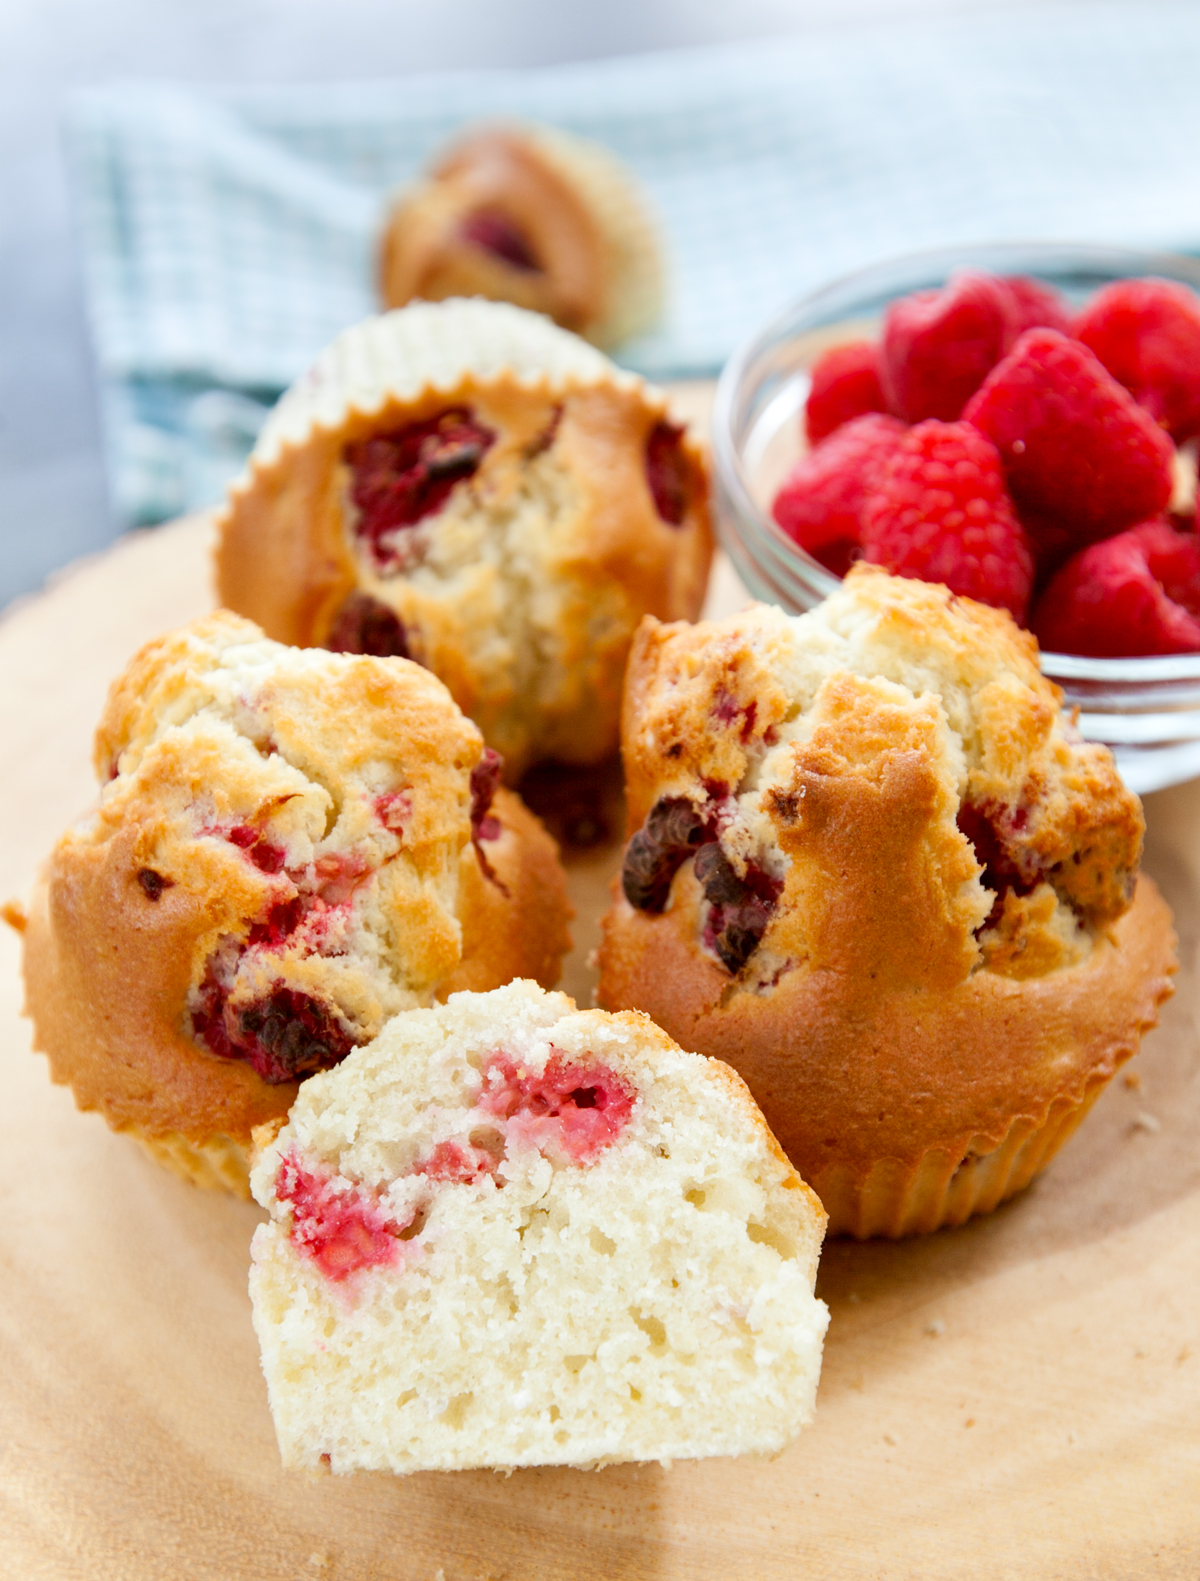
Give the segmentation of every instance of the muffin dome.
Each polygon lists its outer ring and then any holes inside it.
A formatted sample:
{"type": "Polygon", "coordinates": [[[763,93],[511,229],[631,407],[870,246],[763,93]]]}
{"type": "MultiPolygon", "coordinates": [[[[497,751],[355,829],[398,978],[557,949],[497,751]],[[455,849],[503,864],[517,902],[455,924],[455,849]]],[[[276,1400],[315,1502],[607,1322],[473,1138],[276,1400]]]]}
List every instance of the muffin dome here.
{"type": "Polygon", "coordinates": [[[1040,1169],[1154,1020],[1174,966],[1171,916],[1150,882],[1137,876],[1143,826],[1138,800],[1122,786],[1107,749],[1081,741],[1037,667],[1036,644],[1003,613],[863,565],[821,607],[796,619],[764,606],[707,626],[642,628],[631,662],[623,730],[631,837],[601,950],[601,1004],[644,1009],[681,1042],[730,1061],[745,1077],[786,1151],[823,1200],[834,1228],[862,1235],[933,1228],[994,1206],[1040,1169]]]}
{"type": "Polygon", "coordinates": [[[502,303],[421,303],[356,326],[338,339],[273,412],[221,517],[216,577],[221,601],[254,619],[276,640],[357,652],[404,654],[438,674],[516,779],[536,760],[597,763],[616,749],[622,675],[633,633],[643,615],[694,619],[703,599],[711,550],[705,462],[698,447],[668,416],[663,396],[546,320],[502,303]]]}
{"type": "Polygon", "coordinates": [[[246,1191],[246,1150],[252,1126],[286,1113],[300,1080],[375,1036],[388,1016],[456,988],[494,986],[520,973],[554,981],[568,941],[565,881],[551,840],[514,795],[494,791],[498,764],[436,678],[407,661],[294,650],[269,641],[249,622],[221,611],[143,649],[112,688],[96,740],[96,766],[104,786],[97,810],[62,837],[40,879],[25,936],[26,1003],[55,1079],[70,1083],[77,1099],[197,1179],[246,1191]]]}

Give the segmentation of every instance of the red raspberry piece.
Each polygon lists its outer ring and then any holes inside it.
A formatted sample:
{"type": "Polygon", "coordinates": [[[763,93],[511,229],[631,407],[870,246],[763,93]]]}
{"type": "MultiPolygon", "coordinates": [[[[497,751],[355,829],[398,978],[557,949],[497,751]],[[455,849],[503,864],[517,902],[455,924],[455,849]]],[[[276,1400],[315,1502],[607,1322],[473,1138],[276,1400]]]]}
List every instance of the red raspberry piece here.
{"type": "Polygon", "coordinates": [[[1083,549],[1068,561],[1047,586],[1034,613],[1032,627],[1043,647],[1052,651],[1099,657],[1125,657],[1200,651],[1200,623],[1182,602],[1185,597],[1200,612],[1200,545],[1163,523],[1153,521],[1083,549]]]}
{"type": "Polygon", "coordinates": [[[971,425],[930,420],[907,431],[882,469],[864,507],[862,537],[864,557],[896,574],[944,584],[952,591],[1010,611],[1018,622],[1023,621],[1033,579],[1033,559],[1026,537],[1005,492],[999,456],[992,444],[971,425]]]}
{"type": "Polygon", "coordinates": [[[1067,302],[1056,290],[1033,278],[1022,276],[1005,276],[1003,282],[1013,297],[1016,308],[1016,331],[1014,339],[1027,330],[1036,327],[1049,327],[1066,334],[1071,334],[1071,314],[1067,302]]]}
{"type": "Polygon", "coordinates": [[[911,422],[932,418],[955,421],[963,407],[1016,338],[1017,302],[1002,280],[980,271],[964,270],[954,274],[944,288],[913,293],[892,303],[885,314],[881,350],[881,378],[889,409],[911,422]]]}
{"type": "Polygon", "coordinates": [[[496,210],[480,210],[466,219],[461,228],[461,235],[472,244],[496,256],[513,267],[524,272],[539,272],[542,267],[525,233],[506,215],[496,210]]]}
{"type": "Polygon", "coordinates": [[[1170,499],[1172,446],[1168,437],[1086,347],[1049,328],[1029,330],[991,373],[963,411],[963,419],[981,430],[1000,450],[1009,491],[1019,511],[1049,518],[1068,531],[1075,548],[1162,513],[1170,499]]]}
{"type": "Polygon", "coordinates": [[[816,360],[811,371],[811,387],[805,406],[804,431],[809,444],[814,446],[845,423],[861,415],[886,412],[887,406],[880,380],[879,348],[874,342],[860,341],[832,348],[816,360]]]}
{"type": "Polygon", "coordinates": [[[1200,297],[1186,287],[1161,279],[1120,281],[1100,290],[1078,316],[1072,333],[1095,353],[1106,368],[1179,443],[1200,432],[1200,297]]]}
{"type": "Polygon", "coordinates": [[[404,625],[390,607],[367,594],[357,591],[350,593],[336,615],[325,643],[331,651],[378,656],[410,657],[404,625]]]}
{"type": "Polygon", "coordinates": [[[346,445],[344,459],[351,472],[351,496],[358,513],[353,529],[381,573],[390,574],[404,563],[402,531],[442,508],[457,483],[474,475],[495,437],[494,432],[476,421],[467,407],[456,407],[398,430],[373,435],[346,445]]]}
{"type": "Polygon", "coordinates": [[[890,455],[905,429],[898,419],[881,414],[869,414],[851,420],[796,463],[775,498],[772,514],[785,532],[835,575],[843,576],[859,553],[861,538],[861,514],[866,495],[881,462],[890,455]]]}
{"type": "Polygon", "coordinates": [[[658,515],[667,525],[678,526],[683,523],[690,499],[690,471],[683,447],[683,428],[661,419],[648,433],[645,450],[645,468],[648,486],[658,515]]]}

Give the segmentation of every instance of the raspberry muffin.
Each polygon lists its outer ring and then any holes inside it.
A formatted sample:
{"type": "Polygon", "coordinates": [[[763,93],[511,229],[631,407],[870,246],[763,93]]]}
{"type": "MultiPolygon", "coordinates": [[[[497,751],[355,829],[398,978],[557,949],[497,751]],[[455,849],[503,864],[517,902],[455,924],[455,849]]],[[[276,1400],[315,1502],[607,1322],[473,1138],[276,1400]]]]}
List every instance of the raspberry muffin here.
{"type": "Polygon", "coordinates": [[[601,146],[561,131],[531,126],[486,126],[473,130],[441,155],[428,176],[401,194],[388,217],[380,248],[380,292],[386,308],[401,307],[417,297],[432,302],[454,297],[484,297],[534,310],[602,347],[610,347],[652,326],[662,310],[663,268],[659,242],[644,199],[627,169],[601,146]]]}
{"type": "Polygon", "coordinates": [[[1122,786],[1107,749],[1082,741],[1038,668],[1036,644],[1007,615],[928,585],[859,564],[821,607],[797,619],[762,605],[715,624],[642,627],[630,662],[623,728],[631,836],[601,949],[599,1002],[610,1009],[641,1007],[683,1044],[726,1060],[742,1073],[790,1158],[822,1199],[834,1231],[895,1236],[960,1222],[1022,1188],[1065,1139],[1155,1018],[1175,965],[1171,915],[1151,881],[1137,875],[1144,824],[1138,800],[1122,786]]]}
{"type": "Polygon", "coordinates": [[[632,635],[643,615],[695,619],[703,599],[711,551],[705,462],[698,445],[670,420],[662,396],[547,320],[504,304],[457,301],[413,306],[358,325],[341,336],[274,410],[222,515],[216,564],[221,602],[256,620],[276,640],[353,652],[406,654],[436,673],[504,760],[513,781],[537,761],[597,764],[616,751],[622,676],[632,635]]]}
{"type": "Polygon", "coordinates": [[[254,1233],[250,1288],[270,1402],[285,1466],[338,1473],[619,1462],[778,1451],[812,1416],[827,1310],[812,1292],[826,1215],[777,1147],[742,1081],[725,1066],[682,1051],[644,1016],[576,1010],[572,1000],[520,981],[488,994],[456,994],[443,1006],[396,1016],[373,1043],[304,1085],[285,1126],[264,1128],[252,1172],[253,1192],[272,1217],[254,1233]]]}
{"type": "Polygon", "coordinates": [[[337,1063],[377,1034],[388,1016],[462,988],[490,988],[521,974],[555,982],[568,941],[565,881],[552,840],[512,793],[495,789],[498,763],[434,676],[407,661],[289,649],[264,639],[251,623],[222,610],[147,646],[112,688],[96,738],[96,767],[104,787],[97,809],[62,837],[40,877],[24,934],[27,1009],[55,1080],[70,1084],[81,1109],[96,1109],[190,1179],[247,1194],[247,1149],[252,1127],[287,1113],[303,1077],[337,1063]]]}

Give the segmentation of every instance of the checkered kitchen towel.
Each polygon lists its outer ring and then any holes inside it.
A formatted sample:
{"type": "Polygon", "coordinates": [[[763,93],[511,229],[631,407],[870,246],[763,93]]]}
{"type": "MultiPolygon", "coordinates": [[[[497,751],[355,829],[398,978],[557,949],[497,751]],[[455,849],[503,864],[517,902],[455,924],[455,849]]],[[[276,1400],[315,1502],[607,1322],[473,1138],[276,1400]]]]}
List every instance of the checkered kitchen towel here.
{"type": "Polygon", "coordinates": [[[623,348],[621,360],[657,378],[714,373],[737,342],[798,293],[836,274],[898,252],[959,241],[1042,238],[1200,249],[1200,6],[1193,0],[1081,0],[813,32],[805,37],[526,71],[459,72],[356,85],[201,92],[131,85],[81,94],[71,112],[69,146],[81,212],[92,322],[102,378],[114,495],[125,520],[150,522],[211,501],[240,463],[271,400],[341,328],[373,310],[373,253],[385,198],[465,122],[504,115],[544,120],[606,143],[634,169],[660,213],[674,275],[668,315],[657,332],[623,348]]]}

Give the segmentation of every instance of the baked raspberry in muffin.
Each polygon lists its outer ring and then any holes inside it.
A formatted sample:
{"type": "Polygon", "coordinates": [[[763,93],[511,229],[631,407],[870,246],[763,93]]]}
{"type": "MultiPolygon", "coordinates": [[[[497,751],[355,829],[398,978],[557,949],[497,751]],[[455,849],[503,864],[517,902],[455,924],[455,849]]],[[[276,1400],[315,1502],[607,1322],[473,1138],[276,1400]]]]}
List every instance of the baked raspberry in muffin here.
{"type": "Polygon", "coordinates": [[[289,649],[267,640],[251,623],[222,610],[144,648],[112,688],[96,737],[96,766],[103,788],[97,809],[61,838],[40,878],[24,935],[27,1009],[55,1080],[71,1084],[79,1107],[96,1110],[189,1178],[247,1194],[247,1151],[252,1127],[287,1113],[303,1077],[337,1063],[377,1034],[387,1017],[457,989],[493,987],[519,974],[555,982],[568,941],[565,881],[553,843],[514,794],[496,789],[498,762],[434,676],[407,661],[289,649]]]}
{"type": "Polygon", "coordinates": [[[442,154],[425,177],[400,194],[387,219],[380,252],[380,292],[386,308],[401,307],[417,297],[429,301],[476,296],[510,303],[544,314],[600,346],[609,347],[649,328],[662,312],[663,268],[659,241],[644,198],[627,168],[599,144],[550,128],[512,125],[475,128],[442,154]]]}
{"type": "Polygon", "coordinates": [[[1144,824],[1138,799],[1123,787],[1107,749],[1081,740],[1038,667],[1036,644],[1005,614],[932,586],[860,564],[819,608],[796,619],[762,605],[714,624],[643,627],[631,658],[623,728],[631,837],[601,950],[599,1002],[609,1009],[642,1008],[682,1044],[728,1061],[743,1075],[792,1161],[821,1197],[835,1231],[894,1236],[960,1222],[1018,1190],[1045,1164],[1155,1019],[1175,965],[1171,915],[1151,881],[1137,875],[1144,824]]]}
{"type": "Polygon", "coordinates": [[[711,550],[705,463],[697,444],[670,419],[662,396],[547,320],[502,303],[456,301],[416,305],[356,326],[338,339],[272,413],[222,516],[217,564],[219,597],[281,641],[357,652],[402,653],[434,671],[504,759],[513,781],[536,761],[597,764],[616,750],[622,676],[630,642],[642,615],[694,619],[703,598],[711,550]]]}
{"type": "Polygon", "coordinates": [[[812,1293],[825,1215],[777,1146],[741,1080],[725,1066],[682,1051],[644,1016],[576,1010],[572,1000],[520,981],[488,994],[456,994],[443,1007],[400,1014],[342,1065],[305,1083],[283,1129],[264,1128],[251,1176],[255,1195],[272,1217],[253,1237],[251,1293],[270,1401],[285,1466],[340,1473],[668,1459],[779,1450],[811,1417],[828,1312],[812,1293]]]}

